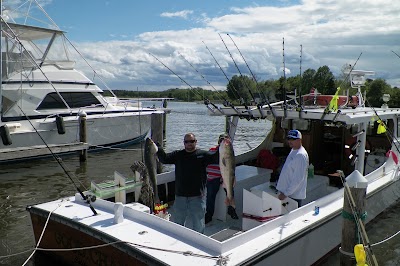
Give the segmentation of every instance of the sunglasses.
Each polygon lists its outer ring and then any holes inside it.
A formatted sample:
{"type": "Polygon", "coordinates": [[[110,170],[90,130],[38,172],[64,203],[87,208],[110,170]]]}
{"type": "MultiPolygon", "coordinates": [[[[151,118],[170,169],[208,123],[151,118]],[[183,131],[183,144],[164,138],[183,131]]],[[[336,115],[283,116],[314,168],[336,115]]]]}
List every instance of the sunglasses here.
{"type": "Polygon", "coordinates": [[[193,143],[192,144],[196,142],[196,140],[184,140],[185,145],[186,144],[189,143],[193,143]]]}
{"type": "Polygon", "coordinates": [[[287,138],[287,140],[296,140],[296,138],[287,138]]]}

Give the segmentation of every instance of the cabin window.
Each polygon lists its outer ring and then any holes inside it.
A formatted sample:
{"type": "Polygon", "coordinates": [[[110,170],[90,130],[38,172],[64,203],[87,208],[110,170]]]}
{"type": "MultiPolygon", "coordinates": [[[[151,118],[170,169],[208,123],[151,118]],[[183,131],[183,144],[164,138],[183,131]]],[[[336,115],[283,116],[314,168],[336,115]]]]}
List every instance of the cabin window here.
{"type": "Polygon", "coordinates": [[[283,119],[282,122],[281,127],[285,129],[296,129],[302,131],[308,131],[310,127],[310,122],[309,120],[299,119],[283,119]],[[291,127],[290,125],[291,123],[291,127]]]}
{"type": "MultiPolygon", "coordinates": [[[[70,108],[75,108],[95,106],[101,104],[97,98],[90,92],[60,92],[61,95],[70,108]]],[[[66,107],[62,100],[56,92],[51,93],[47,94],[43,101],[40,104],[36,110],[53,109],[65,109],[66,107]]]]}

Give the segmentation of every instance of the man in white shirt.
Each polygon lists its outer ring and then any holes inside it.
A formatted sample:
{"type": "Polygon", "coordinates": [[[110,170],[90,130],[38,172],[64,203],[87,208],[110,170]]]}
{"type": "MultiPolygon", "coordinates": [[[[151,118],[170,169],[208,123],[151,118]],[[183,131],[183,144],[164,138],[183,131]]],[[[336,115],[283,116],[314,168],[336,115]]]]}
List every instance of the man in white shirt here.
{"type": "Polygon", "coordinates": [[[283,201],[287,196],[298,202],[298,206],[301,207],[302,201],[306,198],[307,176],[309,161],[308,153],[302,145],[302,135],[300,131],[296,130],[290,130],[287,136],[287,140],[289,145],[292,149],[287,157],[284,165],[282,168],[276,188],[279,192],[278,198],[283,201]]]}

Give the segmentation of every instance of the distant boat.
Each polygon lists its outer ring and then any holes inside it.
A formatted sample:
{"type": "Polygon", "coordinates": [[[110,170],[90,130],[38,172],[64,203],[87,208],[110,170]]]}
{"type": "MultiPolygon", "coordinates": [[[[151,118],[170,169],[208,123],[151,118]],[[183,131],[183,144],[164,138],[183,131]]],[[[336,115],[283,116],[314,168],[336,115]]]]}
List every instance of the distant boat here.
{"type": "MultiPolygon", "coordinates": [[[[226,216],[225,194],[221,188],[216,201],[216,212],[211,223],[206,226],[204,235],[149,213],[149,208],[135,202],[126,202],[124,197],[131,192],[137,196],[140,183],[118,182],[112,186],[104,186],[99,190],[88,191],[86,195],[97,194],[101,198],[89,203],[98,212],[95,216],[88,205],[88,199],[82,199],[80,194],[70,197],[27,207],[31,217],[36,242],[42,251],[67,263],[78,261],[86,265],[95,265],[97,261],[90,259],[101,257],[102,261],[118,264],[157,265],[294,265],[313,265],[340,245],[343,219],[342,214],[344,197],[343,176],[349,180],[356,176],[360,181],[354,185],[367,186],[365,223],[369,222],[400,198],[398,130],[400,108],[389,108],[385,105],[379,108],[366,107],[363,101],[359,83],[357,103],[351,103],[338,97],[338,110],[331,110],[324,100],[333,98],[310,94],[318,99],[309,102],[307,95],[300,108],[295,104],[278,103],[260,107],[210,107],[210,111],[216,115],[225,115],[231,120],[229,134],[233,139],[239,118],[258,119],[267,118],[273,120],[273,126],[269,134],[260,146],[237,157],[235,194],[236,210],[240,217],[237,221],[226,216]],[[290,128],[302,131],[303,144],[315,169],[308,179],[307,194],[304,205],[298,208],[297,202],[289,198],[282,201],[277,198],[274,182],[270,181],[272,170],[245,164],[255,160],[261,149],[269,148],[283,162],[288,151],[285,139],[290,128]],[[110,201],[115,198],[125,202],[117,203],[110,201]],[[58,253],[53,249],[64,249],[58,253]]],[[[174,199],[173,185],[175,173],[170,172],[158,175],[159,191],[163,191],[161,199],[172,204],[174,199]]],[[[353,71],[354,76],[363,76],[371,73],[366,71],[353,71]]],[[[363,214],[349,213],[350,219],[363,214]]]]}
{"type": "MultiPolygon", "coordinates": [[[[2,42],[1,67],[1,79],[0,102],[1,112],[0,133],[2,140],[0,144],[0,162],[26,159],[49,154],[46,146],[54,148],[53,153],[64,152],[74,150],[75,145],[81,150],[79,135],[79,116],[85,114],[87,121],[87,146],[91,149],[125,145],[142,141],[149,131],[151,124],[151,114],[160,111],[152,108],[144,108],[119,99],[110,91],[111,97],[104,97],[101,89],[81,72],[75,69],[75,62],[70,59],[67,47],[68,40],[63,32],[55,24],[50,28],[44,28],[33,25],[19,24],[14,22],[12,18],[13,13],[8,12],[3,18],[10,18],[1,22],[1,38],[2,42]],[[32,152],[32,150],[42,150],[42,152],[32,152]]],[[[16,18],[20,19],[18,10],[14,10],[16,18]]],[[[7,3],[1,2],[6,7],[7,3]]],[[[27,17],[31,16],[30,12],[27,17]]]]}

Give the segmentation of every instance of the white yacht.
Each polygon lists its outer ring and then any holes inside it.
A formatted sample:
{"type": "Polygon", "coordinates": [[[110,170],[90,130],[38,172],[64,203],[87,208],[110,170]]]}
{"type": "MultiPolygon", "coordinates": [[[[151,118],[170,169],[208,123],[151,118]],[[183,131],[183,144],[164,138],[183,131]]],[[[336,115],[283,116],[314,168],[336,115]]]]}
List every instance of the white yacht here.
{"type": "MultiPolygon", "coordinates": [[[[87,147],[92,148],[130,144],[143,140],[150,130],[151,122],[151,114],[159,111],[153,108],[142,108],[140,104],[134,104],[128,100],[120,101],[110,89],[108,93],[109,98],[104,96],[103,90],[81,72],[75,69],[75,62],[71,58],[69,50],[73,45],[67,46],[69,42],[64,33],[55,26],[47,28],[17,23],[11,18],[12,13],[2,14],[1,29],[1,51],[0,130],[1,139],[0,144],[0,161],[18,160],[50,154],[47,147],[53,148],[53,153],[70,151],[87,147]],[[79,119],[81,115],[86,115],[86,122],[87,139],[82,145],[79,135],[79,119]]],[[[93,69],[94,79],[102,81],[101,77],[93,69]]]]}

